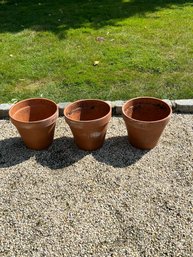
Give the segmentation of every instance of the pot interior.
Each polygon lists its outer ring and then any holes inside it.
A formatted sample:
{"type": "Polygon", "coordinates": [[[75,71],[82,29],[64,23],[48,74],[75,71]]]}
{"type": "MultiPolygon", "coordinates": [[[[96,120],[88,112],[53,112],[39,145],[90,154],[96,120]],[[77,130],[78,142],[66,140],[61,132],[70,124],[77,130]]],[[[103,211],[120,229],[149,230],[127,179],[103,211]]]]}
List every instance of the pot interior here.
{"type": "Polygon", "coordinates": [[[136,120],[143,121],[156,121],[161,120],[165,118],[169,115],[171,111],[168,105],[161,101],[155,99],[145,100],[147,99],[143,100],[136,99],[136,100],[131,101],[127,104],[126,105],[124,111],[126,115],[127,116],[136,120]]]}
{"type": "Polygon", "coordinates": [[[85,101],[79,101],[72,104],[68,107],[66,113],[67,117],[71,119],[71,120],[80,121],[87,121],[99,119],[107,115],[110,111],[110,106],[106,103],[101,101],[93,100],[87,100],[85,101]]]}
{"type": "Polygon", "coordinates": [[[16,120],[23,122],[31,122],[38,121],[46,119],[50,117],[57,111],[57,107],[53,102],[47,101],[43,99],[34,99],[32,100],[27,100],[17,104],[13,107],[12,113],[12,117],[16,120]]]}

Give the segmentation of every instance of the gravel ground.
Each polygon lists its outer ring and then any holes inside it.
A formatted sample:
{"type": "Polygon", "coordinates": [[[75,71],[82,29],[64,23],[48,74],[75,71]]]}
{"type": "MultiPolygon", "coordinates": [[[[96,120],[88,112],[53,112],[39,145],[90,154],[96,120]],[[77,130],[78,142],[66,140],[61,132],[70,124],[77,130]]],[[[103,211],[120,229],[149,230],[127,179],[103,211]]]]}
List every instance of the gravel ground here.
{"type": "Polygon", "coordinates": [[[95,152],[85,152],[80,150],[75,146],[69,129],[63,118],[58,119],[54,143],[47,151],[34,151],[27,149],[23,144],[15,128],[8,121],[0,120],[0,256],[19,256],[23,257],[56,256],[67,256],[72,257],[85,256],[112,256],[129,256],[133,257],[144,256],[156,257],[161,256],[192,256],[192,233],[193,200],[192,196],[193,150],[193,115],[186,115],[174,114],[170,123],[167,127],[158,146],[150,151],[142,151],[134,148],[127,142],[126,131],[122,118],[114,117],[111,121],[104,146],[95,152]]]}

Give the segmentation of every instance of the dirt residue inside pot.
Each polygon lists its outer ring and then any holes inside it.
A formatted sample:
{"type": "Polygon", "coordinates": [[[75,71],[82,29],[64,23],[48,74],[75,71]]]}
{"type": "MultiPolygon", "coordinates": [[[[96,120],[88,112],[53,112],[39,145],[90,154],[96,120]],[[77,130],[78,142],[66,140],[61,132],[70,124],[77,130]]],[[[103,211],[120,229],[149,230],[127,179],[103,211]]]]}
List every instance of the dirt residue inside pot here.
{"type": "Polygon", "coordinates": [[[169,115],[169,111],[165,106],[158,104],[144,103],[138,104],[134,106],[130,106],[127,110],[126,108],[125,112],[127,116],[137,120],[146,121],[154,121],[163,119],[169,115]]]}

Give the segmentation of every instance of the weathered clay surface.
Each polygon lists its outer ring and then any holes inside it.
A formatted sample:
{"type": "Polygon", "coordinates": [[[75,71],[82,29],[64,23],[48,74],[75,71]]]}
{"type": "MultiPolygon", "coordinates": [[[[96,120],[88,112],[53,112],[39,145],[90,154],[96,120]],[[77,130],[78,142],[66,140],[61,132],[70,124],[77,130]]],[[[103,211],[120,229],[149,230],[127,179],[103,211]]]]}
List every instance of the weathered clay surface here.
{"type": "Polygon", "coordinates": [[[143,97],[145,98],[138,98],[132,99],[128,101],[123,105],[122,110],[123,116],[127,129],[128,134],[128,138],[131,144],[136,147],[142,149],[151,149],[156,146],[161,135],[165,127],[169,121],[171,116],[172,110],[170,106],[166,103],[161,100],[154,98],[149,98],[143,97]]]}
{"type": "Polygon", "coordinates": [[[64,113],[65,119],[71,129],[75,142],[80,149],[87,150],[95,150],[99,148],[103,145],[107,129],[108,123],[110,121],[112,112],[111,107],[108,103],[100,100],[79,100],[69,105],[65,108],[64,113]]]}
{"type": "Polygon", "coordinates": [[[34,98],[36,99],[30,98],[32,99],[27,99],[17,103],[10,109],[9,114],[12,122],[16,127],[23,140],[27,147],[32,149],[39,150],[46,148],[51,144],[53,140],[56,120],[58,117],[58,109],[57,105],[53,102],[47,99],[41,98],[34,98]]]}

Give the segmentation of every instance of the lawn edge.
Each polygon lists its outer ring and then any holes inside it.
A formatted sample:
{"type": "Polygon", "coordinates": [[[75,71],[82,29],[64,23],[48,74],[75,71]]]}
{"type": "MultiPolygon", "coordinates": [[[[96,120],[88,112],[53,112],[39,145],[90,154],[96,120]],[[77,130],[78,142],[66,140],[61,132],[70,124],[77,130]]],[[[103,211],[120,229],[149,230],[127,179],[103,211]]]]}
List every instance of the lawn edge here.
{"type": "MultiPolygon", "coordinates": [[[[182,113],[193,113],[193,99],[181,99],[175,100],[163,99],[163,101],[164,101],[172,107],[173,112],[182,113]]],[[[122,105],[127,101],[122,100],[119,100],[115,101],[104,101],[110,104],[112,108],[112,112],[113,116],[120,116],[122,113],[122,105]]],[[[9,111],[10,107],[14,104],[2,103],[4,104],[0,104],[0,119],[4,119],[9,117],[9,111]]],[[[59,116],[63,116],[63,114],[65,107],[71,102],[62,102],[57,104],[59,108],[59,116]]]]}

